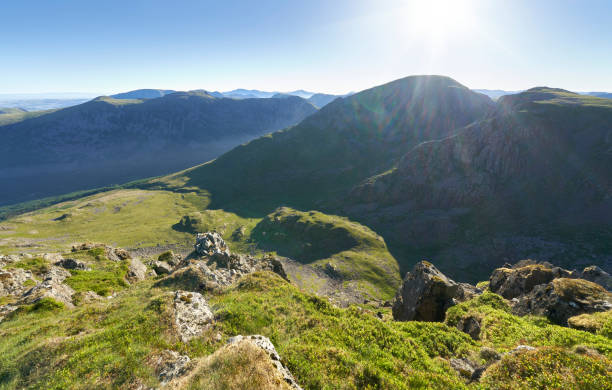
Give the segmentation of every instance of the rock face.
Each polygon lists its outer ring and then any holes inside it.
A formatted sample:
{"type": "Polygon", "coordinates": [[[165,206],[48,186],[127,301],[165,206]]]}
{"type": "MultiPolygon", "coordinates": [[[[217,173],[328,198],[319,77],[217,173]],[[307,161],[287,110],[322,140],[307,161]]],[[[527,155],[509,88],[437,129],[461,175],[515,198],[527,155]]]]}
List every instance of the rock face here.
{"type": "Polygon", "coordinates": [[[558,278],[547,284],[538,285],[528,294],[520,297],[513,308],[514,313],[520,315],[533,314],[546,316],[553,322],[566,327],[569,318],[580,314],[606,311],[612,309],[612,294],[599,285],[589,281],[581,279],[558,278]]]}
{"type": "Polygon", "coordinates": [[[480,319],[475,316],[467,316],[460,319],[457,324],[457,328],[461,331],[468,334],[471,338],[475,340],[479,340],[480,338],[481,324],[480,319]]]}
{"type": "Polygon", "coordinates": [[[459,289],[459,285],[452,280],[448,278],[429,262],[423,261],[416,264],[411,272],[407,274],[395,298],[392,308],[393,316],[395,320],[404,321],[409,321],[413,320],[422,321],[440,321],[444,320],[446,309],[455,304],[454,298],[458,295],[459,289]]]}
{"type": "Polygon", "coordinates": [[[195,252],[201,256],[213,256],[218,254],[223,255],[229,255],[229,249],[223,239],[218,233],[214,232],[207,232],[205,233],[198,233],[196,237],[196,242],[194,246],[195,252]]]}
{"type": "Polygon", "coordinates": [[[490,278],[489,288],[491,291],[500,295],[507,299],[511,299],[529,293],[535,286],[547,283],[553,280],[555,276],[552,269],[539,264],[527,265],[517,268],[507,268],[505,267],[494,270],[490,278]]]}
{"type": "Polygon", "coordinates": [[[270,358],[273,365],[286,382],[292,389],[301,390],[301,388],[297,383],[291,373],[281,361],[280,357],[271,341],[267,337],[259,335],[244,336],[240,335],[231,338],[227,341],[229,345],[236,344],[243,342],[249,342],[262,349],[270,358]]]}
{"type": "Polygon", "coordinates": [[[64,304],[69,307],[73,307],[72,296],[75,292],[72,288],[67,285],[62,283],[66,278],[70,276],[70,272],[58,267],[51,267],[51,269],[48,273],[44,275],[43,281],[26,292],[23,295],[18,302],[18,304],[30,304],[35,303],[44,298],[51,298],[64,304]]]}
{"type": "Polygon", "coordinates": [[[175,323],[182,341],[187,342],[193,338],[199,336],[214,320],[214,316],[204,297],[200,294],[195,292],[180,291],[176,291],[174,301],[175,323]]]}

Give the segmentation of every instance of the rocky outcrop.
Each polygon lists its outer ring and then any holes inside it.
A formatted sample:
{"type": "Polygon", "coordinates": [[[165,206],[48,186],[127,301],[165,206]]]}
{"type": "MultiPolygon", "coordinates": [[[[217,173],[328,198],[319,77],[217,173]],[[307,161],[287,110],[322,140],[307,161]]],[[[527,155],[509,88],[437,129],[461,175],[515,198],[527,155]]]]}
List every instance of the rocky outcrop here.
{"type": "Polygon", "coordinates": [[[203,256],[226,255],[230,255],[229,249],[222,237],[216,232],[207,232],[205,233],[198,233],[196,237],[196,242],[194,246],[195,251],[198,255],[203,256]]]}
{"type": "Polygon", "coordinates": [[[45,274],[41,283],[33,287],[22,295],[17,304],[30,304],[35,303],[44,298],[51,298],[64,304],[69,307],[73,307],[72,297],[75,292],[72,288],[67,285],[62,283],[66,278],[70,276],[70,272],[58,267],[51,267],[51,270],[46,274],[45,274]]]}
{"type": "Polygon", "coordinates": [[[532,314],[545,316],[553,322],[567,327],[569,318],[580,314],[607,311],[612,309],[612,294],[596,283],[581,279],[559,278],[549,283],[536,286],[529,294],[520,297],[513,308],[513,312],[518,315],[532,314]]]}
{"type": "Polygon", "coordinates": [[[452,280],[448,278],[429,262],[421,261],[415,265],[412,271],[407,274],[395,298],[392,308],[393,316],[395,320],[404,321],[440,321],[444,320],[446,309],[455,304],[454,298],[458,295],[459,289],[459,285],[452,280]]]}
{"type": "Polygon", "coordinates": [[[24,293],[31,285],[37,283],[33,277],[31,272],[18,268],[7,270],[0,270],[0,296],[4,296],[9,295],[18,296],[24,293]]]}
{"type": "Polygon", "coordinates": [[[280,357],[271,341],[267,337],[259,335],[244,336],[240,335],[231,338],[227,341],[229,345],[233,345],[246,342],[254,345],[263,350],[269,357],[273,365],[284,380],[292,389],[301,390],[301,388],[297,383],[289,370],[282,362],[280,357]]]}
{"type": "Polygon", "coordinates": [[[187,342],[193,338],[199,336],[208,327],[214,322],[214,316],[211,310],[203,296],[196,292],[176,291],[174,299],[174,318],[176,327],[180,337],[183,342],[187,342]]]}
{"type": "Polygon", "coordinates": [[[77,244],[73,245],[71,249],[72,252],[87,250],[98,248],[104,248],[105,256],[110,260],[119,262],[125,260],[132,258],[130,254],[127,250],[120,248],[114,248],[101,243],[84,242],[86,243],[77,244]]]}
{"type": "Polygon", "coordinates": [[[154,262],[150,264],[153,269],[158,275],[169,274],[173,271],[173,267],[169,264],[163,261],[154,261],[154,262]]]}
{"type": "Polygon", "coordinates": [[[203,267],[198,264],[192,264],[175,271],[171,274],[160,280],[155,283],[155,287],[166,287],[188,291],[215,291],[221,286],[217,283],[203,271],[203,267]]]}
{"type": "Polygon", "coordinates": [[[535,286],[547,283],[553,280],[555,276],[552,269],[540,264],[531,264],[516,268],[508,268],[504,267],[494,270],[490,278],[489,287],[491,291],[500,295],[507,299],[511,299],[529,293],[535,286]]]}
{"type": "Polygon", "coordinates": [[[580,278],[596,283],[600,285],[609,291],[612,291],[612,276],[608,273],[604,271],[600,268],[596,266],[590,266],[585,268],[582,272],[580,278]]]}

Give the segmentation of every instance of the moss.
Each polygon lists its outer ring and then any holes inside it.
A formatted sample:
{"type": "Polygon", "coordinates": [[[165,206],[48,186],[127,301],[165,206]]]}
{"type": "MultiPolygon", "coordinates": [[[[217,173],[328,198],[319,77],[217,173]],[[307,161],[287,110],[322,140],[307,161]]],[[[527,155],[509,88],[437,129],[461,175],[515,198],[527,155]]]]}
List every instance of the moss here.
{"type": "Polygon", "coordinates": [[[12,264],[10,268],[19,268],[30,271],[34,274],[40,276],[48,272],[50,266],[48,262],[42,258],[38,257],[34,257],[29,259],[26,258],[12,264]]]}
{"type": "Polygon", "coordinates": [[[580,279],[559,278],[552,281],[556,293],[563,298],[567,300],[577,300],[575,299],[584,300],[602,299],[609,298],[611,295],[604,288],[597,284],[586,280],[580,279]]]}
{"type": "Polygon", "coordinates": [[[174,256],[174,253],[171,251],[165,251],[158,256],[158,260],[161,261],[167,262],[173,260],[174,256]]]}
{"type": "Polygon", "coordinates": [[[597,357],[578,354],[558,348],[543,348],[537,350],[507,355],[499,362],[487,369],[480,382],[484,388],[499,389],[605,389],[612,386],[609,370],[611,361],[604,357],[597,357]]]}
{"type": "Polygon", "coordinates": [[[609,338],[612,338],[612,310],[608,311],[588,314],[583,314],[569,318],[568,321],[568,325],[572,328],[586,331],[602,335],[609,338]]]}

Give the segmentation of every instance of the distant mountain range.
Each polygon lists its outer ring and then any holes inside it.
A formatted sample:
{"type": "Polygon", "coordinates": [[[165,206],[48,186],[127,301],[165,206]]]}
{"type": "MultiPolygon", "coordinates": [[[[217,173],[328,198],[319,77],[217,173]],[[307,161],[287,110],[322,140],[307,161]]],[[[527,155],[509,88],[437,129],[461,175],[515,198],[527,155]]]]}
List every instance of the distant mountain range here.
{"type": "MultiPolygon", "coordinates": [[[[304,99],[294,96],[281,99],[244,99],[216,98],[204,91],[170,93],[158,98],[144,99],[117,99],[109,97],[100,97],[82,104],[58,110],[34,114],[12,109],[0,115],[0,188],[0,204],[22,201],[88,188],[118,183],[167,173],[209,160],[239,144],[260,136],[295,124],[316,111],[315,107],[304,99]]],[[[158,94],[153,89],[122,95],[129,96],[158,94]]]]}
{"type": "MultiPolygon", "coordinates": [[[[496,100],[503,96],[515,94],[523,92],[524,91],[512,91],[498,90],[478,89],[474,89],[474,91],[485,94],[494,100],[496,100]]],[[[596,96],[596,97],[612,99],[612,93],[606,92],[575,92],[582,95],[596,96]]]]}

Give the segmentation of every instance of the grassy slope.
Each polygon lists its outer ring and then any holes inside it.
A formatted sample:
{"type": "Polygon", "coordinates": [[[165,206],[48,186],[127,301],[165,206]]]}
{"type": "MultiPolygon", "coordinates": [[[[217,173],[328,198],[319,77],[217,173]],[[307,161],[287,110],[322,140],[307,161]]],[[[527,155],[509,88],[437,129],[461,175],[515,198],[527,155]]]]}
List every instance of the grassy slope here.
{"type": "MultiPolygon", "coordinates": [[[[451,316],[468,310],[485,314],[484,330],[486,337],[477,343],[451,326],[439,323],[391,322],[389,309],[384,309],[384,320],[379,320],[371,310],[354,306],[344,309],[334,308],[326,301],[300,291],[274,274],[265,272],[248,276],[220,294],[207,297],[218,319],[214,328],[188,344],[179,342],[171,323],[171,292],[154,288],[146,281],[119,291],[115,297],[68,310],[50,302],[23,310],[0,324],[0,388],[132,388],[158,385],[153,366],[156,357],[162,349],[171,349],[194,358],[207,356],[222,346],[226,338],[239,334],[262,334],[270,338],[299,383],[306,389],[331,388],[349,389],[354,388],[467,388],[445,360],[452,357],[477,356],[480,346],[490,346],[502,351],[524,342],[534,345],[556,345],[560,348],[539,350],[541,359],[531,360],[531,355],[506,359],[485,373],[482,388],[511,388],[512,382],[525,388],[537,381],[550,384],[553,379],[578,377],[589,386],[573,386],[569,383],[568,388],[607,388],[611,383],[604,370],[612,354],[612,343],[609,338],[551,325],[541,319],[519,318],[508,314],[500,298],[491,294],[458,307],[451,316]],[[572,353],[571,348],[579,343],[600,350],[603,356],[593,357],[572,353]],[[552,367],[551,355],[563,358],[552,367]],[[506,370],[507,366],[521,368],[516,372],[506,370]],[[214,335],[218,332],[222,335],[219,341],[214,335]],[[551,369],[542,373],[542,366],[551,369]]],[[[211,366],[205,363],[202,374],[215,375],[226,370],[233,372],[244,362],[238,359],[211,366]]]]}

